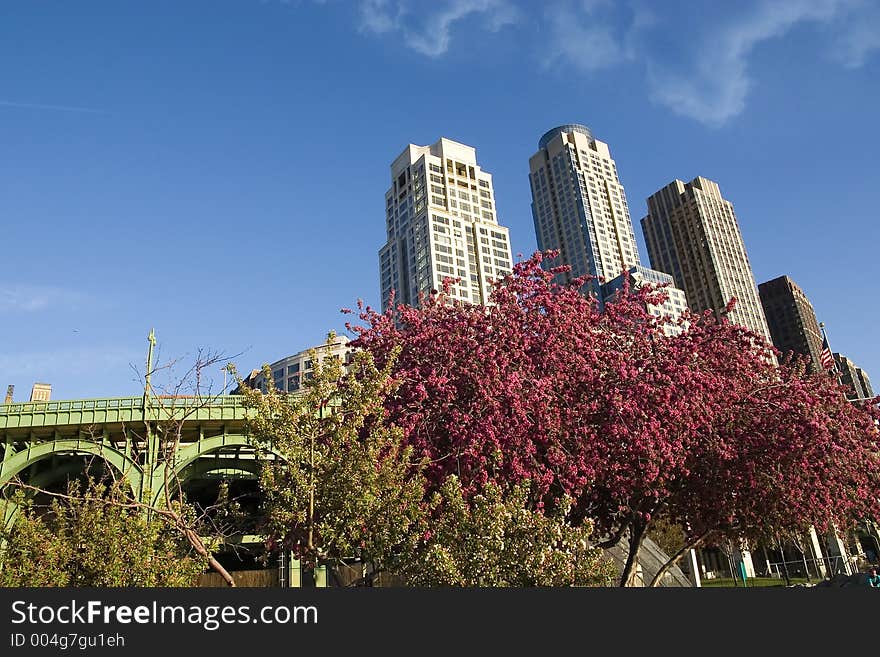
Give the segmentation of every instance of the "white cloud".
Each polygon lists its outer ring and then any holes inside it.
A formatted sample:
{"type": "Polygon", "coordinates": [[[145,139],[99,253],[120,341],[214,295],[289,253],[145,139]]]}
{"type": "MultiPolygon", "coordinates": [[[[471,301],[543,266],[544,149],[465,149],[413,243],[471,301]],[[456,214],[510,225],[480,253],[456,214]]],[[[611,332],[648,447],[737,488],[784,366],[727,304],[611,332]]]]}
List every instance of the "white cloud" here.
{"type": "Polygon", "coordinates": [[[427,8],[422,4],[412,5],[404,0],[362,0],[360,6],[361,30],[378,34],[399,32],[407,46],[419,53],[431,57],[437,57],[447,52],[451,42],[453,25],[470,17],[480,17],[489,31],[497,31],[517,21],[520,12],[507,0],[439,0],[427,8]]]}
{"type": "Polygon", "coordinates": [[[362,0],[360,7],[361,27],[362,30],[379,34],[385,33],[394,30],[397,26],[397,21],[400,19],[396,12],[392,13],[392,9],[390,0],[362,0]]]}
{"type": "Polygon", "coordinates": [[[644,69],[647,92],[651,100],[673,112],[711,126],[720,126],[743,111],[755,84],[750,65],[756,50],[769,41],[785,38],[794,30],[807,25],[815,30],[816,52],[828,47],[832,59],[849,69],[863,66],[873,52],[880,49],[880,6],[876,0],[751,0],[734,3],[723,0],[695,9],[689,2],[656,4],[650,0],[549,0],[542,4],[517,0],[358,0],[360,31],[399,39],[404,46],[433,59],[449,52],[458,26],[476,22],[484,30],[495,31],[517,23],[533,25],[539,41],[528,42],[529,35],[519,30],[524,50],[548,67],[559,64],[587,76],[611,67],[634,66],[644,69]]]}
{"type": "Polygon", "coordinates": [[[679,114],[712,126],[718,126],[742,112],[753,84],[749,71],[749,59],[757,46],[769,40],[783,37],[795,27],[805,23],[827,24],[836,19],[857,20],[851,14],[861,3],[850,0],[790,0],[784,3],[766,0],[757,4],[751,12],[724,24],[709,28],[697,49],[689,54],[694,65],[685,68],[669,66],[651,52],[647,61],[649,91],[653,100],[679,114]]]}
{"type": "Polygon", "coordinates": [[[85,296],[78,292],[57,287],[19,284],[12,284],[0,288],[0,314],[7,314],[36,312],[52,308],[63,307],[70,308],[78,305],[85,300],[85,296]]]}
{"type": "Polygon", "coordinates": [[[548,54],[545,65],[561,59],[585,72],[591,72],[633,61],[638,56],[637,41],[642,32],[655,24],[656,20],[653,10],[639,4],[621,3],[614,0],[581,0],[575,3],[570,0],[558,0],[545,6],[544,16],[549,32],[549,37],[542,46],[548,54]]]}
{"type": "Polygon", "coordinates": [[[880,5],[870,5],[862,12],[858,12],[856,19],[848,21],[844,24],[842,32],[839,37],[832,42],[832,57],[847,68],[854,69],[863,66],[873,51],[880,50],[880,5]]]}
{"type": "Polygon", "coordinates": [[[591,72],[618,64],[629,58],[623,40],[616,35],[611,21],[598,17],[596,13],[611,8],[607,0],[583,0],[579,7],[567,2],[548,5],[545,11],[545,17],[550,31],[546,63],[548,65],[561,59],[585,72],[591,72]]]}

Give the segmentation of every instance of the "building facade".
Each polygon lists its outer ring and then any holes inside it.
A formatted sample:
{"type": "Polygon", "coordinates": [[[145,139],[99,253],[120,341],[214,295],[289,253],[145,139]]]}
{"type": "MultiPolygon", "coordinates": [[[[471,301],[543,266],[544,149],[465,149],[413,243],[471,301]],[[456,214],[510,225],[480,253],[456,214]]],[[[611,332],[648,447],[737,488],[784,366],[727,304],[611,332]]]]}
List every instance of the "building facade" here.
{"type": "MultiPolygon", "coordinates": [[[[329,347],[326,343],[297,353],[279,360],[270,365],[272,382],[276,390],[289,393],[294,393],[300,390],[305,382],[311,379],[314,369],[313,356],[310,352],[313,348],[316,352],[318,363],[327,358],[341,359],[346,365],[351,362],[353,349],[349,345],[350,340],[345,336],[335,336],[329,347]]],[[[243,385],[260,390],[264,393],[268,392],[269,381],[262,370],[253,370],[243,381],[243,385]]]]}
{"type": "Polygon", "coordinates": [[[491,174],[479,168],[474,148],[442,137],[438,142],[429,146],[409,145],[391,164],[391,185],[386,194],[386,243],[379,251],[381,297],[383,312],[387,307],[393,290],[396,304],[419,305],[419,295],[442,289],[444,279],[457,279],[450,289],[451,297],[464,303],[488,304],[493,282],[502,278],[513,269],[508,229],[498,224],[491,174]]]}
{"type": "Polygon", "coordinates": [[[866,371],[861,368],[857,368],[857,374],[859,383],[864,393],[864,397],[872,398],[875,394],[871,385],[869,377],[866,371]]]}
{"type": "Polygon", "coordinates": [[[837,370],[839,374],[841,384],[850,388],[851,392],[847,395],[849,399],[861,399],[872,398],[874,395],[868,375],[863,369],[859,367],[849,358],[839,353],[834,353],[833,356],[837,370]]]}
{"type": "Polygon", "coordinates": [[[51,391],[52,387],[51,384],[43,383],[33,383],[29,401],[34,402],[48,402],[51,398],[51,391]]]}
{"type": "Polygon", "coordinates": [[[533,218],[539,250],[559,250],[559,258],[545,262],[545,266],[571,265],[571,272],[559,275],[562,281],[587,275],[595,278],[591,291],[602,301],[600,284],[610,281],[640,263],[637,247],[624,189],[620,182],[617,169],[607,144],[594,138],[588,127],[577,124],[569,124],[554,128],[543,135],[538,144],[538,150],[529,160],[533,218]]]}
{"type": "Polygon", "coordinates": [[[677,179],[648,198],[648,214],[641,221],[652,267],[672,275],[677,286],[684,290],[691,310],[697,312],[712,310],[720,318],[730,300],[734,297],[738,302],[727,318],[733,323],[748,328],[770,340],[771,338],[733,206],[729,201],[723,198],[716,182],[698,176],[688,184],[677,179]]]}
{"type": "Polygon", "coordinates": [[[674,286],[673,279],[671,275],[640,266],[632,266],[626,274],[622,274],[602,286],[603,302],[612,301],[617,293],[624,288],[626,277],[629,276],[631,288],[635,289],[646,284],[656,287],[665,286],[663,291],[668,295],[666,300],[661,304],[648,304],[647,309],[649,313],[666,320],[664,331],[667,335],[678,334],[680,330],[676,323],[684,312],[688,309],[685,293],[674,286]]]}
{"type": "Polygon", "coordinates": [[[823,340],[813,307],[803,290],[789,276],[781,276],[758,285],[760,299],[774,346],[783,353],[794,352],[810,358],[810,370],[815,371],[821,370],[820,357],[823,340]]]}

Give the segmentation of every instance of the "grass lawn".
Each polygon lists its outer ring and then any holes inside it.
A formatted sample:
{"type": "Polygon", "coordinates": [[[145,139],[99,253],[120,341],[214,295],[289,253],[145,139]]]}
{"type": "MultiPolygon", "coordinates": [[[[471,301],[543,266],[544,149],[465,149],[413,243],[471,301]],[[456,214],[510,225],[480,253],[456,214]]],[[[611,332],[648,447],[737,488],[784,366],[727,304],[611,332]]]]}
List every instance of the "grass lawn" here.
{"type": "MultiPolygon", "coordinates": [[[[787,585],[784,578],[755,577],[757,578],[747,578],[747,587],[783,587],[787,585]]],[[[734,581],[732,578],[717,578],[715,579],[704,579],[700,582],[703,587],[737,587],[742,588],[743,584],[742,580],[738,579],[734,581]]],[[[806,578],[790,577],[791,584],[798,584],[807,583],[806,578]]],[[[817,582],[814,578],[813,583],[817,582]]]]}

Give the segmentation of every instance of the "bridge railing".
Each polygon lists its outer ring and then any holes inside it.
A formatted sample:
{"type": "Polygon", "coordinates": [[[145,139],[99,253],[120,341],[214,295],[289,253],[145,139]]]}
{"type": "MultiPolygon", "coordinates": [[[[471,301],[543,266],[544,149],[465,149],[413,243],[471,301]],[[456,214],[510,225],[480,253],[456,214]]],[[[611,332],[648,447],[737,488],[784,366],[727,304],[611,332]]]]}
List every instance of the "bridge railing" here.
{"type": "MultiPolygon", "coordinates": [[[[0,405],[0,415],[27,414],[38,412],[47,412],[141,408],[144,401],[143,395],[135,397],[101,398],[90,399],[15,403],[0,405]]],[[[225,396],[157,396],[151,398],[150,405],[154,407],[183,407],[190,408],[202,406],[240,408],[244,406],[243,398],[237,395],[225,396]]]]}
{"type": "MultiPolygon", "coordinates": [[[[144,420],[144,396],[18,403],[0,405],[0,430],[83,423],[144,420]]],[[[145,416],[151,421],[187,419],[191,414],[193,419],[242,419],[248,414],[242,396],[150,396],[145,416]]]]}
{"type": "Polygon", "coordinates": [[[46,402],[29,402],[0,405],[0,415],[29,414],[38,413],[91,410],[140,408],[143,403],[143,396],[138,397],[101,398],[93,399],[50,401],[46,402]]]}

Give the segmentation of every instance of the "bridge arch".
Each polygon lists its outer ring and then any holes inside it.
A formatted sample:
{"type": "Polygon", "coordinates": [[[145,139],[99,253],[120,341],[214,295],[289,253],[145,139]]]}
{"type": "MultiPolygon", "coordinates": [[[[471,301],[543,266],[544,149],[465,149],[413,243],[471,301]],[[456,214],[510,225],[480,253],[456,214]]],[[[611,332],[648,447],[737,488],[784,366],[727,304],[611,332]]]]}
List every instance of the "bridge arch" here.
{"type": "MultiPolygon", "coordinates": [[[[186,469],[197,461],[200,457],[209,455],[219,449],[227,447],[255,447],[246,434],[225,434],[216,436],[204,438],[194,443],[189,444],[179,450],[174,461],[173,473],[175,477],[181,477],[186,469]]],[[[165,464],[159,463],[151,474],[151,481],[153,485],[151,489],[151,501],[157,505],[164,495],[165,483],[165,464]]],[[[230,467],[246,469],[240,462],[230,467]]],[[[217,468],[210,467],[203,472],[208,472],[217,468]]],[[[252,474],[256,474],[255,466],[252,474]]]]}
{"type": "Polygon", "coordinates": [[[120,451],[112,447],[89,440],[74,439],[48,441],[16,452],[10,457],[0,463],[0,488],[4,487],[17,475],[27,468],[41,460],[57,455],[74,454],[89,454],[100,458],[113,467],[125,478],[132,493],[136,495],[142,481],[142,470],[137,463],[120,451]]]}
{"type": "MultiPolygon", "coordinates": [[[[135,462],[116,449],[90,441],[82,440],[64,440],[44,443],[13,454],[10,458],[0,462],[0,490],[22,471],[42,460],[58,455],[95,455],[113,467],[123,476],[132,494],[137,495],[142,478],[141,469],[135,462]],[[76,443],[72,449],[70,443],[76,443]]],[[[40,489],[81,470],[81,463],[72,463],[40,473],[29,483],[40,489]]],[[[0,497],[0,522],[8,531],[14,527],[21,513],[21,507],[10,499],[0,497]]],[[[0,545],[0,555],[5,549],[5,540],[0,545]]]]}
{"type": "Polygon", "coordinates": [[[184,482],[194,479],[198,479],[218,470],[235,470],[237,475],[246,475],[256,477],[259,473],[259,463],[255,460],[244,460],[236,458],[229,458],[230,464],[225,464],[221,461],[207,461],[197,460],[192,463],[181,471],[181,480],[184,482]]]}

